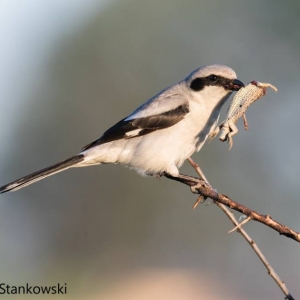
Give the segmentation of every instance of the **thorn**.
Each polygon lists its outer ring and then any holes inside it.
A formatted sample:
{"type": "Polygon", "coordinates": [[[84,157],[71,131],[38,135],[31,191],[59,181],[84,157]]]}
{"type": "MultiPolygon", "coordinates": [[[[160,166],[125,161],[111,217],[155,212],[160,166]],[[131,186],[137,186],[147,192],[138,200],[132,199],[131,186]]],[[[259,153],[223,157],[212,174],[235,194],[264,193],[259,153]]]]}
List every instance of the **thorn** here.
{"type": "Polygon", "coordinates": [[[206,201],[207,197],[205,197],[201,195],[197,198],[197,199],[192,208],[195,209],[198,205],[199,204],[205,202],[205,199],[206,201]]]}
{"type": "Polygon", "coordinates": [[[253,218],[249,217],[240,223],[238,225],[228,232],[229,233],[231,233],[236,230],[240,228],[241,228],[241,226],[245,224],[251,220],[253,218]]]}

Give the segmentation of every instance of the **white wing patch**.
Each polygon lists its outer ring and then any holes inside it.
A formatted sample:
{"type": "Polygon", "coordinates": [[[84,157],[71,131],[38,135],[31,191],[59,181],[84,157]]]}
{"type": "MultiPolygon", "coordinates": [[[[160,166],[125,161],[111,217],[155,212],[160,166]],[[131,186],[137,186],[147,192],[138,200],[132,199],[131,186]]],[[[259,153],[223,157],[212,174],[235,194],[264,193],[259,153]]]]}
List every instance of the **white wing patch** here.
{"type": "Polygon", "coordinates": [[[139,135],[139,133],[144,129],[135,129],[137,130],[130,131],[125,133],[125,136],[128,137],[134,137],[139,135]]]}

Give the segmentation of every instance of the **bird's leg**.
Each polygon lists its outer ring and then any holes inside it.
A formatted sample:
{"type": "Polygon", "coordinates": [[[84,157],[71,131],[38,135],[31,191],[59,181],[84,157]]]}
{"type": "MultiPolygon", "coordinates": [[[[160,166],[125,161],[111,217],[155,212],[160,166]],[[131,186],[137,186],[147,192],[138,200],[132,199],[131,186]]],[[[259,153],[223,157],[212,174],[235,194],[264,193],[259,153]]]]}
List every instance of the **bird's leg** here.
{"type": "MultiPolygon", "coordinates": [[[[199,194],[198,188],[203,186],[207,188],[211,189],[211,185],[207,182],[205,177],[199,166],[190,158],[188,158],[189,163],[194,167],[198,174],[200,178],[195,177],[182,174],[177,174],[179,175],[174,176],[166,172],[162,173],[162,175],[172,180],[178,181],[187,185],[190,186],[192,192],[196,194],[199,194]]],[[[200,194],[192,208],[196,208],[196,206],[200,203],[204,202],[204,201],[208,198],[200,194]]]]}
{"type": "Polygon", "coordinates": [[[187,185],[191,187],[195,186],[199,184],[206,184],[204,180],[199,178],[182,174],[177,174],[179,175],[174,176],[165,172],[166,173],[163,173],[164,176],[172,180],[178,181],[187,185]]]}
{"type": "MultiPolygon", "coordinates": [[[[186,159],[195,170],[197,174],[198,174],[200,179],[204,180],[207,186],[207,187],[212,188],[207,179],[205,175],[198,164],[190,157],[186,159]]],[[[198,206],[198,204],[205,202],[207,199],[207,197],[202,195],[199,195],[196,201],[193,206],[193,210],[194,209],[198,206]]],[[[199,188],[199,184],[195,185],[197,186],[192,186],[191,189],[192,192],[198,193],[197,188],[198,186],[199,188]]],[[[215,191],[217,192],[216,189],[215,191]]]]}

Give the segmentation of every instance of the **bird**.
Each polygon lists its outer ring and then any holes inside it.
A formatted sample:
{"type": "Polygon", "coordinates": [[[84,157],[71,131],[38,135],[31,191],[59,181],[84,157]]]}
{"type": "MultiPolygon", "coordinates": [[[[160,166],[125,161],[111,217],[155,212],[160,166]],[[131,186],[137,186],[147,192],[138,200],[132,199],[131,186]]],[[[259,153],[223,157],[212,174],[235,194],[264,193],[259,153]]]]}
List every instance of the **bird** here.
{"type": "Polygon", "coordinates": [[[129,115],[105,131],[100,138],[82,148],[78,154],[56,164],[33,173],[0,187],[0,193],[15,191],[47,177],[70,168],[104,164],[121,164],[137,171],[140,175],[160,177],[164,174],[174,177],[180,176],[179,169],[186,159],[201,149],[207,138],[217,125],[221,109],[232,93],[244,86],[243,82],[237,79],[235,71],[228,66],[217,64],[200,67],[189,74],[186,78],[171,86],[166,88],[140,106],[129,115]]]}

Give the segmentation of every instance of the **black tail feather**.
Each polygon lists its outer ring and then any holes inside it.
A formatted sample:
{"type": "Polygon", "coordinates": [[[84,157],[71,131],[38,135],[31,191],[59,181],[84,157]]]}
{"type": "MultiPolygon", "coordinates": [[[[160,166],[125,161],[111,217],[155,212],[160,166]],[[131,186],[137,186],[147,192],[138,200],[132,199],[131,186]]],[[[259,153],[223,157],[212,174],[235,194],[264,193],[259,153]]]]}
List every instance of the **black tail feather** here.
{"type": "Polygon", "coordinates": [[[17,190],[22,188],[35,182],[47,177],[76,165],[84,160],[84,155],[77,155],[56,164],[33,173],[14,181],[1,187],[0,188],[0,193],[3,193],[17,190]]]}

